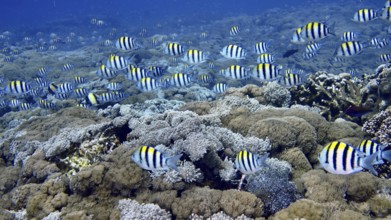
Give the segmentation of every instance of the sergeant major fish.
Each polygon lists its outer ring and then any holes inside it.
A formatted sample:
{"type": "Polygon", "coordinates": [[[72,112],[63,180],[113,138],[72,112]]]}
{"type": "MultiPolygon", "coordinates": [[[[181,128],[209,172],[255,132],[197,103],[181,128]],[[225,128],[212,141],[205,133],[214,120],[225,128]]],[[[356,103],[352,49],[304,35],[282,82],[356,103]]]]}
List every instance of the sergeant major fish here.
{"type": "Polygon", "coordinates": [[[161,170],[167,170],[172,169],[178,171],[176,164],[179,161],[182,154],[177,155],[170,157],[165,157],[161,152],[154,148],[149,146],[141,146],[133,153],[131,157],[134,162],[142,168],[153,172],[161,170]]]}

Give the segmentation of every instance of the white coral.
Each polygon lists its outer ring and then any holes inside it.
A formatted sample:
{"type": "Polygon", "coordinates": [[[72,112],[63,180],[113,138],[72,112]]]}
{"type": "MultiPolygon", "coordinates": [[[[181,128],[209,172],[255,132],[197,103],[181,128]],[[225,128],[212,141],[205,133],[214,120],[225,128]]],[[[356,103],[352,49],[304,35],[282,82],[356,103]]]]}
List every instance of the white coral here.
{"type": "Polygon", "coordinates": [[[165,210],[160,208],[158,205],[152,204],[141,204],[136,201],[129,199],[121,199],[123,200],[119,200],[118,208],[120,211],[120,219],[123,220],[131,220],[135,219],[142,220],[162,220],[171,219],[171,213],[165,210]]]}

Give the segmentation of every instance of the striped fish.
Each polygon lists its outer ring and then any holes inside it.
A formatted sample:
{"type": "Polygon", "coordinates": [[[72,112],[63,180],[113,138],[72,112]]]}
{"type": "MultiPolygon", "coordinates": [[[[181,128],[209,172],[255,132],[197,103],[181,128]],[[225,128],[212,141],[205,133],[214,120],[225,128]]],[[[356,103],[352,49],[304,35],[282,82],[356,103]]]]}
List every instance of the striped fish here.
{"type": "Polygon", "coordinates": [[[69,64],[64,64],[62,68],[62,71],[69,71],[74,69],[74,65],[72,64],[67,63],[69,64]]]}
{"type": "Polygon", "coordinates": [[[268,53],[261,53],[257,58],[257,63],[267,63],[271,64],[275,62],[275,59],[273,55],[268,53]]]}
{"type": "Polygon", "coordinates": [[[127,37],[122,36],[124,37],[119,37],[116,42],[115,47],[116,45],[116,48],[127,51],[130,50],[137,48],[137,46],[135,42],[135,38],[125,36],[127,37]]]}
{"type": "Polygon", "coordinates": [[[228,86],[226,83],[217,83],[213,86],[212,90],[216,93],[220,94],[225,92],[227,90],[228,86]]]}
{"type": "Polygon", "coordinates": [[[302,79],[300,74],[291,73],[287,73],[289,74],[285,74],[282,78],[280,78],[279,82],[280,84],[285,86],[290,87],[302,84],[302,79]]]}
{"type": "Polygon", "coordinates": [[[205,62],[207,59],[207,58],[206,54],[202,51],[194,49],[189,49],[185,54],[183,58],[183,61],[187,62],[191,64],[197,64],[205,62]]]}
{"type": "Polygon", "coordinates": [[[353,17],[353,21],[360,22],[365,22],[373,20],[379,17],[379,15],[375,10],[371,9],[360,9],[354,13],[353,17]]]}
{"type": "Polygon", "coordinates": [[[234,162],[234,164],[235,168],[239,170],[241,173],[246,174],[252,174],[258,171],[262,168],[267,166],[266,161],[267,158],[269,154],[267,152],[265,155],[261,156],[257,155],[245,150],[243,150],[238,153],[234,162]]]}
{"type": "Polygon", "coordinates": [[[268,53],[269,45],[269,43],[267,42],[259,42],[255,44],[254,47],[254,52],[257,54],[268,53]]]}
{"type": "Polygon", "coordinates": [[[297,44],[301,44],[306,42],[304,38],[301,37],[301,32],[303,28],[304,27],[300,27],[296,29],[292,36],[291,41],[293,43],[297,44]]]}
{"type": "Polygon", "coordinates": [[[391,60],[391,54],[380,54],[379,57],[379,61],[382,62],[390,62],[391,60]]]}
{"type": "Polygon", "coordinates": [[[179,161],[182,154],[177,155],[170,157],[165,157],[161,152],[154,148],[149,146],[144,146],[140,147],[133,153],[131,157],[134,162],[142,168],[148,170],[153,171],[151,172],[162,170],[167,170],[172,169],[178,171],[176,164],[179,161]]]}
{"type": "Polygon", "coordinates": [[[114,55],[110,55],[110,56],[106,63],[107,68],[110,68],[116,70],[122,70],[126,68],[129,64],[129,58],[121,57],[123,56],[114,55]]]}
{"type": "Polygon", "coordinates": [[[137,84],[137,88],[142,91],[152,91],[157,89],[160,88],[159,80],[158,82],[156,79],[148,77],[144,77],[146,78],[142,78],[137,84]]]}
{"type": "Polygon", "coordinates": [[[306,49],[305,47],[305,52],[308,53],[316,53],[320,50],[321,46],[321,44],[319,43],[314,42],[312,43],[307,44],[306,49]]]}
{"type": "Polygon", "coordinates": [[[281,68],[282,67],[271,64],[265,63],[261,63],[254,67],[254,68],[252,72],[252,77],[258,80],[265,81],[270,81],[274,80],[278,78],[280,74],[280,70],[281,68]]]}
{"type": "Polygon", "coordinates": [[[170,42],[165,45],[164,50],[165,53],[173,56],[180,55],[184,53],[184,47],[181,45],[177,43],[174,43],[170,42]]]}
{"type": "Polygon", "coordinates": [[[138,82],[139,81],[143,78],[145,78],[149,76],[149,72],[146,70],[142,68],[138,67],[133,67],[127,74],[127,79],[129,80],[138,82]]]}
{"type": "Polygon", "coordinates": [[[5,89],[6,92],[18,95],[29,93],[32,88],[27,82],[19,80],[12,80],[14,81],[9,81],[5,89]]]}
{"type": "Polygon", "coordinates": [[[390,147],[386,147],[374,141],[370,140],[363,140],[360,144],[358,148],[358,150],[364,153],[365,153],[366,156],[369,156],[373,154],[377,154],[374,164],[383,164],[385,159],[386,160],[390,162],[391,162],[391,151],[390,147]]]}
{"type": "Polygon", "coordinates": [[[338,56],[343,56],[348,57],[361,53],[365,46],[365,45],[361,43],[358,41],[348,41],[350,42],[345,42],[340,45],[337,49],[336,54],[338,56]]]}
{"type": "Polygon", "coordinates": [[[230,36],[235,36],[239,34],[240,32],[240,30],[239,26],[235,25],[236,26],[232,26],[230,29],[230,36]]]}
{"type": "Polygon", "coordinates": [[[187,86],[191,84],[191,76],[187,74],[183,73],[175,73],[175,74],[171,76],[170,81],[170,85],[173,86],[179,87],[183,87],[187,86]]]}
{"type": "Polygon", "coordinates": [[[244,59],[246,57],[246,53],[244,49],[242,47],[235,45],[231,45],[233,44],[226,46],[220,51],[220,54],[224,56],[225,58],[234,59],[244,59]]]}
{"type": "Polygon", "coordinates": [[[221,74],[226,77],[228,77],[233,79],[237,79],[241,80],[250,78],[249,77],[249,74],[245,67],[238,65],[231,65],[231,66],[224,70],[221,74]]]}
{"type": "Polygon", "coordinates": [[[332,35],[334,35],[333,31],[333,27],[329,27],[322,23],[316,22],[310,22],[305,25],[300,33],[300,36],[307,41],[313,41],[320,40],[326,37],[331,34],[332,35]]]}
{"type": "Polygon", "coordinates": [[[361,152],[358,151],[352,146],[342,142],[334,141],[324,147],[322,151],[319,153],[318,158],[321,166],[327,171],[334,174],[350,174],[360,172],[364,168],[368,170],[375,175],[378,175],[372,164],[375,159],[377,155],[373,154],[370,156],[364,157],[361,152]]]}
{"type": "Polygon", "coordinates": [[[344,32],[342,36],[341,37],[341,41],[347,42],[348,41],[353,41],[357,39],[358,35],[356,32],[351,32],[352,31],[348,32],[344,32]]]}

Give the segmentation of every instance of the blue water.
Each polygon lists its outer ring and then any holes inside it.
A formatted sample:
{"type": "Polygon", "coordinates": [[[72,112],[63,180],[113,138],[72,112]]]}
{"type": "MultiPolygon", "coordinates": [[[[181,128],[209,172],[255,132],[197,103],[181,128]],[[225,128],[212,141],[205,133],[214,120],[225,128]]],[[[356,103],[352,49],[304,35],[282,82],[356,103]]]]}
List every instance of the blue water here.
{"type": "MultiPolygon", "coordinates": [[[[108,19],[124,25],[132,25],[141,23],[148,25],[158,22],[169,20],[174,22],[180,19],[186,21],[196,22],[201,20],[220,19],[227,17],[242,15],[256,15],[272,8],[301,7],[307,7],[309,2],[316,2],[314,1],[288,0],[271,1],[257,0],[246,0],[242,1],[234,0],[222,0],[216,1],[212,0],[148,0],[142,1],[138,0],[126,1],[122,1],[116,0],[112,1],[92,0],[13,0],[1,4],[2,9],[0,15],[0,29],[36,27],[42,26],[49,22],[57,21],[67,19],[81,20],[94,16],[108,19]]],[[[329,1],[330,3],[335,1],[329,1]]]]}

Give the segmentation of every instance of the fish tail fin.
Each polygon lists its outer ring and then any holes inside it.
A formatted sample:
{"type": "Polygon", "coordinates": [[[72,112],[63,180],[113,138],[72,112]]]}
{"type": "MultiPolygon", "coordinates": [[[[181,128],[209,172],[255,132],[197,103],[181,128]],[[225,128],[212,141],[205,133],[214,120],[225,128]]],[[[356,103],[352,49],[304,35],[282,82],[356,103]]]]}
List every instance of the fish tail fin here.
{"type": "Polygon", "coordinates": [[[267,153],[263,155],[258,158],[257,163],[262,167],[269,167],[269,166],[266,162],[267,157],[268,159],[269,153],[267,153]]]}
{"type": "Polygon", "coordinates": [[[178,171],[177,165],[176,164],[180,159],[182,155],[183,154],[178,154],[180,155],[177,155],[167,158],[167,166],[177,171],[178,171]]]}
{"type": "Polygon", "coordinates": [[[373,174],[376,176],[378,175],[378,172],[374,169],[373,164],[378,154],[376,153],[375,153],[371,155],[364,158],[363,157],[362,163],[363,161],[362,167],[368,170],[373,174]]]}

